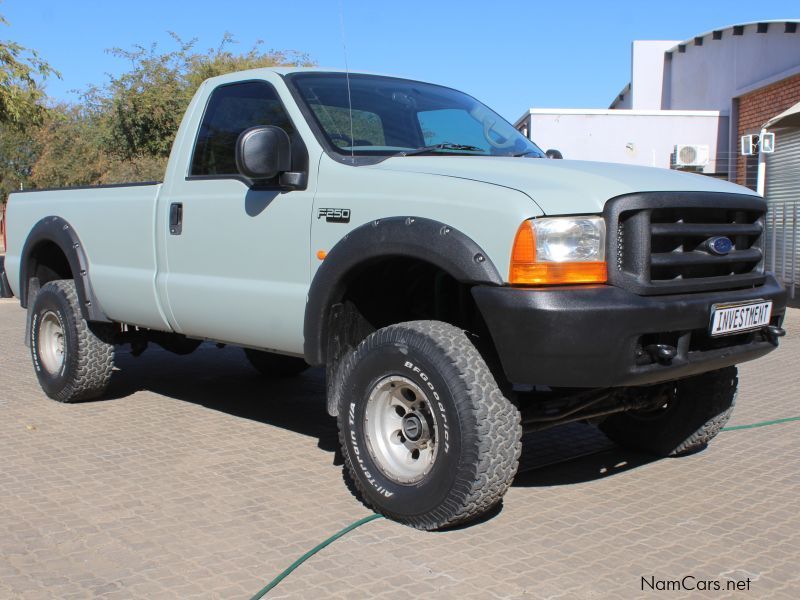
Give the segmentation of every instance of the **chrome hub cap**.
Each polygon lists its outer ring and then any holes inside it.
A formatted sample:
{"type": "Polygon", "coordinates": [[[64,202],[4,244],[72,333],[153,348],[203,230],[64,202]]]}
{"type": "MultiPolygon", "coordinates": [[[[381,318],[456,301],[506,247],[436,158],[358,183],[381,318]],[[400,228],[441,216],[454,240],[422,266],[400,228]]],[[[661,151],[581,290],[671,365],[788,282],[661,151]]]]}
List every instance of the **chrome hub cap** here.
{"type": "Polygon", "coordinates": [[[436,420],[427,396],[418,385],[403,376],[390,376],[379,381],[373,388],[368,398],[364,419],[367,447],[371,458],[385,476],[397,483],[412,484],[422,480],[433,467],[438,449],[436,437],[436,420]]]}
{"type": "Polygon", "coordinates": [[[60,372],[64,363],[65,347],[65,342],[64,329],[61,321],[57,314],[51,311],[47,311],[41,318],[40,322],[37,348],[41,364],[48,373],[55,375],[60,372]]]}

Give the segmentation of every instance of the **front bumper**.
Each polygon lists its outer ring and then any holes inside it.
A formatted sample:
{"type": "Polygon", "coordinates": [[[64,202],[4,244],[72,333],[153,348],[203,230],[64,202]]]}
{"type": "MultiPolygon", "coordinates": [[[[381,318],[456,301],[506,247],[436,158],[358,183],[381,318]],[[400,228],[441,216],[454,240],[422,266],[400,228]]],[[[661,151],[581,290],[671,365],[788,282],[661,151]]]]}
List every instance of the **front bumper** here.
{"type": "Polygon", "coordinates": [[[482,286],[473,287],[472,293],[488,326],[506,376],[512,383],[548,385],[554,387],[612,387],[651,384],[689,376],[755,359],[775,349],[778,342],[762,331],[758,331],[711,339],[708,332],[712,304],[762,299],[773,301],[771,325],[781,325],[785,311],[787,293],[771,274],[762,286],[739,290],[666,296],[640,296],[620,288],[604,285],[530,289],[482,286]],[[644,351],[647,345],[666,342],[676,348],[678,354],[670,361],[663,364],[644,351]]]}
{"type": "Polygon", "coordinates": [[[13,293],[9,284],[6,274],[4,266],[4,257],[0,256],[0,298],[9,298],[13,297],[13,293]]]}

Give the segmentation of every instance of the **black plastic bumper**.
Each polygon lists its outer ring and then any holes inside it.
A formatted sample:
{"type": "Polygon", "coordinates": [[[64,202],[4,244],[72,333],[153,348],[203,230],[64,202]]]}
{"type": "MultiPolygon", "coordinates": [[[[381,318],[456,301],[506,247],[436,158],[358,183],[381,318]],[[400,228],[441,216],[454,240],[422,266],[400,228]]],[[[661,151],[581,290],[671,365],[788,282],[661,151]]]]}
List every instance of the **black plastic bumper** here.
{"type": "Polygon", "coordinates": [[[9,298],[13,297],[13,293],[10,287],[6,274],[4,267],[4,257],[0,255],[0,298],[9,298]]]}
{"type": "Polygon", "coordinates": [[[639,296],[620,288],[608,286],[583,286],[533,289],[481,286],[473,287],[473,295],[489,328],[504,370],[511,383],[538,384],[556,387],[611,387],[650,384],[689,376],[758,358],[776,348],[778,341],[761,331],[711,339],[708,334],[712,304],[761,299],[773,301],[771,324],[780,325],[785,312],[786,292],[774,278],[769,275],[764,285],[742,290],[666,296],[639,296]],[[649,343],[672,343],[677,353],[671,361],[660,362],[643,351],[649,343]]]}

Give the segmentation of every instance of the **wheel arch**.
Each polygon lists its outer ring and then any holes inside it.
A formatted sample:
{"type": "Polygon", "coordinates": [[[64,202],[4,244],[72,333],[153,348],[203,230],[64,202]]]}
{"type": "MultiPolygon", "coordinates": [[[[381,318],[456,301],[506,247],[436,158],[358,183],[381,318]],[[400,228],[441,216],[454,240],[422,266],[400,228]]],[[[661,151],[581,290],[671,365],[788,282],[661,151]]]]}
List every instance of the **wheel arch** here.
{"type": "Polygon", "coordinates": [[[461,284],[503,285],[503,280],[494,264],[478,244],[468,236],[455,228],[435,220],[406,216],[376,220],[354,229],[341,239],[325,257],[310,286],[304,324],[304,352],[306,361],[313,366],[326,364],[330,321],[333,307],[344,298],[350,283],[366,269],[383,260],[395,258],[405,258],[429,264],[447,274],[461,284]]]}
{"type": "MultiPolygon", "coordinates": [[[[25,309],[32,300],[29,296],[31,279],[36,278],[45,268],[55,276],[51,276],[47,281],[59,278],[74,280],[82,315],[88,321],[109,322],[94,293],[89,276],[89,263],[84,248],[76,231],[65,219],[57,216],[48,216],[38,221],[31,230],[23,246],[21,254],[19,280],[20,304],[25,309]]],[[[40,285],[47,282],[38,281],[40,285]]]]}

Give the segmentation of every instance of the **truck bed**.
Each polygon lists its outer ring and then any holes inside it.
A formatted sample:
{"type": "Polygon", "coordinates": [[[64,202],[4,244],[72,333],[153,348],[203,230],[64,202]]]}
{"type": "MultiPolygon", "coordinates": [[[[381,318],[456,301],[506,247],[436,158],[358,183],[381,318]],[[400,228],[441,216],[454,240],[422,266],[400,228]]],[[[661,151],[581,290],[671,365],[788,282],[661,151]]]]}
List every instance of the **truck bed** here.
{"type": "Polygon", "coordinates": [[[91,275],[91,282],[97,296],[102,299],[102,310],[110,319],[158,329],[169,329],[156,296],[155,278],[157,270],[155,233],[156,203],[161,185],[158,181],[145,183],[16,192],[10,195],[6,214],[7,242],[5,268],[10,285],[16,296],[20,295],[20,258],[26,238],[37,223],[48,216],[58,216],[64,219],[78,236],[87,258],[91,275]]]}

